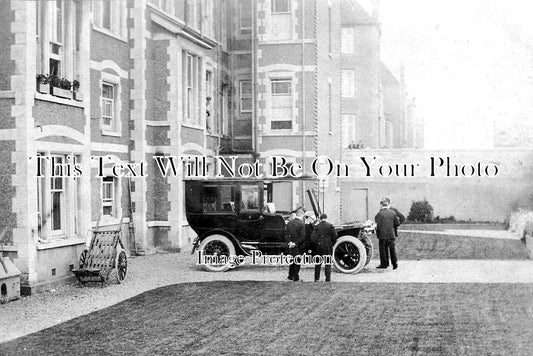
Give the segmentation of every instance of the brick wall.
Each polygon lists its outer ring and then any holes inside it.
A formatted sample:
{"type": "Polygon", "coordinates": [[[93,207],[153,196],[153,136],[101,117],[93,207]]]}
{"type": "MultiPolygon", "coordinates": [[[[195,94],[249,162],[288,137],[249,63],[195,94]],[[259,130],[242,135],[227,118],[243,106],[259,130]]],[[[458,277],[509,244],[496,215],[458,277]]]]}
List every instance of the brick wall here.
{"type": "Polygon", "coordinates": [[[0,0],[0,43],[2,44],[0,47],[0,63],[3,63],[0,67],[0,90],[11,90],[11,76],[15,70],[14,62],[11,59],[11,48],[8,44],[14,43],[14,34],[11,33],[11,23],[15,20],[13,11],[11,11],[10,0],[0,0]]]}

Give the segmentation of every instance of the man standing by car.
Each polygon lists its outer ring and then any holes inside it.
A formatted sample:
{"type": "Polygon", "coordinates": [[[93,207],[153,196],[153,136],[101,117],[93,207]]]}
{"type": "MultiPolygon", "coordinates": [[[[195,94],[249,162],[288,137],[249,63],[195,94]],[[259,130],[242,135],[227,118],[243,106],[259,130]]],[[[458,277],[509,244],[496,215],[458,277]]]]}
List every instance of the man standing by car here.
{"type": "MultiPolygon", "coordinates": [[[[331,256],[333,252],[333,245],[337,237],[336,231],[333,225],[326,221],[328,215],[324,213],[320,215],[320,221],[314,230],[311,236],[311,239],[314,243],[316,248],[314,255],[318,255],[323,258],[325,256],[331,256]]],[[[331,277],[331,261],[323,261],[325,265],[325,281],[330,283],[331,277]]],[[[315,272],[314,281],[319,281],[322,262],[315,264],[315,272]]]]}
{"type": "Polygon", "coordinates": [[[400,219],[394,211],[390,209],[390,200],[387,198],[382,198],[380,202],[381,209],[375,217],[376,227],[376,232],[379,242],[380,265],[376,268],[383,269],[389,268],[389,254],[390,252],[390,258],[393,269],[397,269],[398,265],[395,247],[396,230],[399,225],[400,219]]]}
{"type": "Polygon", "coordinates": [[[397,225],[396,223],[394,228],[395,236],[396,237],[398,237],[398,229],[399,225],[403,224],[406,218],[405,217],[399,210],[391,206],[390,207],[390,202],[388,198],[384,198],[388,200],[386,201],[389,201],[389,209],[395,212],[399,220],[397,221],[397,225]]]}
{"type": "MultiPolygon", "coordinates": [[[[294,214],[293,214],[292,218],[287,225],[288,251],[289,255],[294,257],[300,255],[303,251],[305,247],[305,226],[303,220],[303,211],[299,210],[294,214]]],[[[299,281],[300,264],[296,264],[293,260],[289,267],[289,272],[288,279],[294,281],[299,281]]]]}

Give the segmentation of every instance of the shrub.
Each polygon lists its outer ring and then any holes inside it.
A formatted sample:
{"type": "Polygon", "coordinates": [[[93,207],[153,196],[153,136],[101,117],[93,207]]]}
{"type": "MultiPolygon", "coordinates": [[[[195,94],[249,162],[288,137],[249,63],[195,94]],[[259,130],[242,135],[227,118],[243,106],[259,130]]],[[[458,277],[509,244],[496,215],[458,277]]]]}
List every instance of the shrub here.
{"type": "Polygon", "coordinates": [[[519,210],[512,212],[509,221],[509,231],[517,233],[523,240],[525,237],[527,235],[533,236],[533,211],[519,209],[519,210]]]}
{"type": "Polygon", "coordinates": [[[409,214],[407,219],[411,221],[420,222],[432,222],[433,216],[433,208],[425,198],[423,201],[413,201],[410,210],[409,214]]]}

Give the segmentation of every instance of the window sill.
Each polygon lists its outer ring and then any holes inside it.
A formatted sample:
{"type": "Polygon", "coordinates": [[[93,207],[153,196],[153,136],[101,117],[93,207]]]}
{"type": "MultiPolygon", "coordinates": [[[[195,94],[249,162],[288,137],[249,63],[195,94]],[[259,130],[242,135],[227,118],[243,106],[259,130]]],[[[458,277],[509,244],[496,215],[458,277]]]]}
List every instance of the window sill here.
{"type": "Polygon", "coordinates": [[[301,136],[301,132],[297,132],[290,130],[271,130],[269,131],[265,131],[265,132],[260,135],[262,136],[301,136]]]}
{"type": "Polygon", "coordinates": [[[113,131],[102,130],[101,133],[102,136],[109,136],[118,137],[122,137],[121,133],[113,131]]]}
{"type": "Polygon", "coordinates": [[[212,132],[207,132],[207,135],[211,137],[222,138],[220,139],[228,137],[227,135],[224,135],[220,133],[212,132]]]}
{"type": "Polygon", "coordinates": [[[204,128],[202,125],[200,125],[189,123],[184,123],[186,122],[182,123],[182,127],[185,127],[193,129],[202,130],[203,132],[204,128]]]}
{"type": "Polygon", "coordinates": [[[49,241],[43,242],[38,242],[37,246],[37,250],[44,250],[64,247],[85,244],[85,241],[86,242],[84,237],[68,237],[70,238],[65,238],[53,239],[49,241]]]}
{"type": "Polygon", "coordinates": [[[45,101],[51,102],[59,104],[71,106],[80,108],[84,109],[85,107],[84,103],[82,102],[77,101],[68,99],[59,98],[49,94],[44,94],[36,92],[35,95],[35,99],[45,101]]]}
{"type": "MultiPolygon", "coordinates": [[[[116,225],[120,222],[120,218],[119,218],[112,216],[107,215],[103,215],[100,220],[99,223],[99,227],[104,227],[109,226],[116,225]]],[[[122,220],[122,225],[130,223],[130,218],[126,217],[125,216],[122,220]]],[[[93,221],[92,220],[91,225],[92,228],[96,227],[96,225],[97,221],[93,221]]]]}
{"type": "Polygon", "coordinates": [[[127,38],[126,38],[116,34],[107,29],[100,27],[94,24],[92,25],[92,29],[103,34],[118,40],[127,43],[127,38]]]}

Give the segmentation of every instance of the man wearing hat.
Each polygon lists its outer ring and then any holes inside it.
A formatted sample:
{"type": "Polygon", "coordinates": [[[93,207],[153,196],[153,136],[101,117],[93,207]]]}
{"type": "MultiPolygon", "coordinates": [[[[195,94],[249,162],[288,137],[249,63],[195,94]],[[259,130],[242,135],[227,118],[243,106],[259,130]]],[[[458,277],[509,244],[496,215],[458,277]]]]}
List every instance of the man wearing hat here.
{"type": "MultiPolygon", "coordinates": [[[[326,221],[327,217],[327,214],[323,213],[320,216],[320,221],[314,230],[311,236],[311,240],[315,243],[316,249],[314,255],[326,256],[327,255],[331,256],[333,252],[333,244],[337,238],[337,234],[333,225],[326,221]]],[[[325,281],[330,283],[331,277],[331,263],[325,262],[325,281]]],[[[318,264],[318,262],[315,266],[315,282],[319,280],[321,267],[322,263],[318,264]]]]}
{"type": "Polygon", "coordinates": [[[397,269],[398,265],[395,247],[395,237],[396,235],[395,230],[400,224],[399,218],[395,212],[390,209],[390,199],[386,198],[382,198],[380,202],[381,209],[375,217],[376,227],[376,232],[379,242],[380,265],[376,268],[383,269],[388,268],[389,264],[389,256],[390,254],[390,259],[393,269],[397,269]]]}

